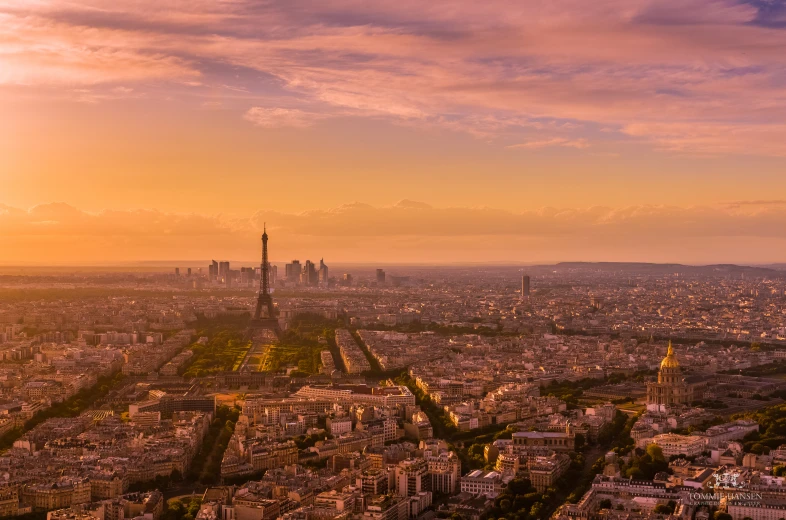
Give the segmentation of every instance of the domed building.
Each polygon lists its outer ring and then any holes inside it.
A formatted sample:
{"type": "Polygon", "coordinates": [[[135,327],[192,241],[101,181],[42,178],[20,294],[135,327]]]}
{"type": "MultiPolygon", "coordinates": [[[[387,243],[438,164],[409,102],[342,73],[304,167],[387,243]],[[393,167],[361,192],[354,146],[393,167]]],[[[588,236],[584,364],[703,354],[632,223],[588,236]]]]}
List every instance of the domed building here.
{"type": "Polygon", "coordinates": [[[667,354],[661,363],[657,382],[647,383],[647,405],[687,405],[694,401],[703,399],[705,384],[690,382],[684,378],[681,367],[670,340],[668,347],[667,354]]]}

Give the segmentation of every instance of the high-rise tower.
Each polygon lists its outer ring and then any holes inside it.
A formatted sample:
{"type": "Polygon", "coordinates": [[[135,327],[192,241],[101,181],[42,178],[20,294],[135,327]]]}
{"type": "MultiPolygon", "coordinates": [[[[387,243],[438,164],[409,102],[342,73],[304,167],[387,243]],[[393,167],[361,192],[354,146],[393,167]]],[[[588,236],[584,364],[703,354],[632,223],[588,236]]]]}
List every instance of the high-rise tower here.
{"type": "Polygon", "coordinates": [[[258,296],[254,320],[275,318],[275,311],[269,287],[269,267],[267,247],[268,237],[265,226],[263,229],[262,242],[262,254],[261,273],[260,288],[258,296]]]}
{"type": "Polygon", "coordinates": [[[325,264],[323,258],[320,261],[318,272],[318,285],[325,287],[328,285],[328,266],[325,264]]]}
{"type": "Polygon", "coordinates": [[[521,294],[522,297],[528,297],[530,294],[530,276],[526,274],[525,273],[522,277],[522,281],[521,294]]]}

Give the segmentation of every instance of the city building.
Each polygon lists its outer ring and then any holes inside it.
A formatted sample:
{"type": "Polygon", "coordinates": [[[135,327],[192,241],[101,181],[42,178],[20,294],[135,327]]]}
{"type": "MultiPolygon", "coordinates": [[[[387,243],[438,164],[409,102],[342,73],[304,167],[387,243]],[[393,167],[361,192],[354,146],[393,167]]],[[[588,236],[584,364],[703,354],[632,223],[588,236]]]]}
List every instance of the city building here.
{"type": "Polygon", "coordinates": [[[646,444],[655,444],[660,447],[665,458],[681,455],[690,456],[697,456],[707,449],[705,438],[695,435],[682,435],[671,433],[657,435],[646,440],[646,444]]]}
{"type": "Polygon", "coordinates": [[[657,382],[647,383],[647,404],[659,406],[685,405],[703,398],[705,383],[692,383],[685,380],[680,363],[675,354],[671,342],[669,342],[668,349],[666,356],[661,362],[657,382]]]}
{"type": "Polygon", "coordinates": [[[504,486],[501,474],[495,471],[474,470],[461,478],[460,485],[460,491],[463,493],[470,493],[474,495],[483,495],[489,498],[496,498],[502,491],[504,486]]]}
{"type": "Polygon", "coordinates": [[[566,452],[574,451],[575,447],[575,433],[569,423],[565,432],[542,432],[538,431],[516,432],[512,434],[513,448],[537,447],[550,449],[556,452],[566,452]]]}

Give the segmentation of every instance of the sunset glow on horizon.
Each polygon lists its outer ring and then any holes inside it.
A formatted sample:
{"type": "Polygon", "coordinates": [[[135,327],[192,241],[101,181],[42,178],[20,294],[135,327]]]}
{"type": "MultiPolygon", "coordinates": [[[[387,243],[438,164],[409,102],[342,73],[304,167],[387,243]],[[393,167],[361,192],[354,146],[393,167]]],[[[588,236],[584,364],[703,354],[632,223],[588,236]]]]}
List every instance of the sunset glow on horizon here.
{"type": "Polygon", "coordinates": [[[149,261],[257,258],[262,223],[267,221],[273,259],[322,255],[336,262],[454,263],[469,262],[535,263],[568,260],[763,264],[786,259],[786,2],[779,0],[554,0],[469,2],[251,1],[105,1],[0,0],[0,265],[88,265],[149,261]]]}

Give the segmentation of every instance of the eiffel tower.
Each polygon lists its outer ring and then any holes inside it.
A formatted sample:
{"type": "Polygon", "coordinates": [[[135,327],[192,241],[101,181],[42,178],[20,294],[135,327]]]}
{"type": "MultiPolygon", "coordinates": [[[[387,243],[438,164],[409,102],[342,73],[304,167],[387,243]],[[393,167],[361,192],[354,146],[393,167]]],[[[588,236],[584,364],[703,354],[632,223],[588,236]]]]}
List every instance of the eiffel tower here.
{"type": "Polygon", "coordinates": [[[263,229],[262,242],[262,253],[261,274],[260,287],[254,317],[254,321],[260,322],[274,320],[276,319],[276,314],[269,288],[269,267],[267,247],[268,237],[265,224],[263,229]]]}

